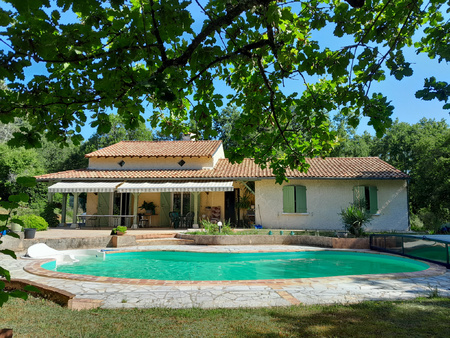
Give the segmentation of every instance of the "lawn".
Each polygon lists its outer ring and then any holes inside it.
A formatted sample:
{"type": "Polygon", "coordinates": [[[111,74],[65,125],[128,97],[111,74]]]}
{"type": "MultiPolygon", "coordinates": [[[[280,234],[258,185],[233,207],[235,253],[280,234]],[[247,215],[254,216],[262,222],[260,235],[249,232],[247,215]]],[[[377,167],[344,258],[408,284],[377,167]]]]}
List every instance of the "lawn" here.
{"type": "Polygon", "coordinates": [[[447,337],[449,332],[450,299],[443,298],[419,299],[412,301],[397,301],[367,302],[349,305],[313,306],[299,306],[253,309],[162,309],[94,310],[72,311],[45,300],[32,298],[27,301],[15,299],[5,304],[0,310],[0,328],[13,328],[15,337],[287,337],[291,336],[322,337],[447,337]]]}

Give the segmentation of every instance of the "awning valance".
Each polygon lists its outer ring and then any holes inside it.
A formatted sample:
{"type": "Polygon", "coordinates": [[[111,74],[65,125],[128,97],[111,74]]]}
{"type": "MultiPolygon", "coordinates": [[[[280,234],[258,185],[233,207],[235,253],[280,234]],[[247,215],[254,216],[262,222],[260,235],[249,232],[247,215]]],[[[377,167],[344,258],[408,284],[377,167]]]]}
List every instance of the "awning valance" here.
{"type": "Polygon", "coordinates": [[[58,182],[48,188],[48,192],[53,193],[81,193],[86,192],[84,193],[103,192],[114,192],[116,189],[123,182],[58,182]]]}
{"type": "Polygon", "coordinates": [[[232,191],[234,190],[232,181],[200,181],[196,182],[126,182],[116,189],[120,193],[134,193],[157,192],[200,192],[223,191],[232,191]]]}

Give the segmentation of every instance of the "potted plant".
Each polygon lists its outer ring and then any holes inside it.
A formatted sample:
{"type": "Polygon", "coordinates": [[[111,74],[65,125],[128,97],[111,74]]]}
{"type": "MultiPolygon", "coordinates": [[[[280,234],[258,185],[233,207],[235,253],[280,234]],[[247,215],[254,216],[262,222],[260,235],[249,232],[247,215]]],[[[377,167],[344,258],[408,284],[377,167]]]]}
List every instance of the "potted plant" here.
{"type": "Polygon", "coordinates": [[[117,227],[112,229],[112,233],[113,235],[122,236],[126,233],[127,229],[127,227],[125,226],[117,226],[117,227]]]}
{"type": "Polygon", "coordinates": [[[140,207],[138,208],[146,210],[146,213],[154,215],[155,214],[156,206],[154,203],[155,202],[150,202],[144,201],[140,207]]]}
{"type": "Polygon", "coordinates": [[[36,231],[43,231],[47,230],[48,226],[48,224],[45,220],[45,219],[39,216],[32,214],[26,214],[28,215],[23,215],[18,217],[23,223],[24,238],[27,239],[32,239],[35,237],[36,231]]]}
{"type": "Polygon", "coordinates": [[[20,224],[14,223],[10,223],[10,228],[12,232],[16,233],[20,233],[22,230],[22,226],[20,224]]]}

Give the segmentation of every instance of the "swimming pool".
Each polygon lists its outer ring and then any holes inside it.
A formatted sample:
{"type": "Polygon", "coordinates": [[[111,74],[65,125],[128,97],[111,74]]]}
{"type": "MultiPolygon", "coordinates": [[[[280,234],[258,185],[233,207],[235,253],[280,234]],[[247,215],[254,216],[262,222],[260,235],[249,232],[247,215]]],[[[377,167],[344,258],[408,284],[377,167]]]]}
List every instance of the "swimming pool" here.
{"type": "Polygon", "coordinates": [[[352,275],[379,274],[422,271],[429,268],[428,264],[410,259],[385,255],[353,252],[331,251],[275,252],[241,253],[210,253],[167,251],[144,251],[142,252],[130,252],[110,253],[103,259],[99,257],[77,257],[81,261],[68,265],[61,265],[57,266],[55,261],[43,264],[42,268],[49,270],[66,273],[119,278],[167,280],[208,281],[282,279],[309,278],[352,275]]]}

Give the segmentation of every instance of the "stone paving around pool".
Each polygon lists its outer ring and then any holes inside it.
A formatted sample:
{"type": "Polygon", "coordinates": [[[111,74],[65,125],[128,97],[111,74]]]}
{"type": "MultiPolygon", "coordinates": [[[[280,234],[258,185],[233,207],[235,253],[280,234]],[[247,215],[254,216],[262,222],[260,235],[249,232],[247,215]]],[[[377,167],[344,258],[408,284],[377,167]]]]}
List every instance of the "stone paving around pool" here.
{"type": "MultiPolygon", "coordinates": [[[[99,307],[104,308],[146,308],[157,307],[180,308],[224,308],[285,306],[299,304],[353,303],[368,300],[402,300],[411,299],[421,296],[426,297],[435,292],[444,297],[450,297],[450,271],[442,267],[434,265],[426,271],[404,274],[354,276],[297,279],[289,280],[203,282],[187,281],[149,281],[123,280],[119,283],[109,281],[108,278],[96,277],[86,280],[76,280],[41,276],[24,271],[26,265],[38,265],[34,261],[23,259],[14,260],[8,256],[0,255],[0,266],[10,270],[13,279],[22,279],[73,294],[73,308],[78,309],[99,307]]],[[[154,250],[192,251],[201,252],[226,252],[293,251],[318,250],[318,248],[280,245],[266,246],[167,246],[152,246],[147,249],[154,250]]],[[[144,247],[134,247],[129,250],[144,250],[144,247]]]]}

